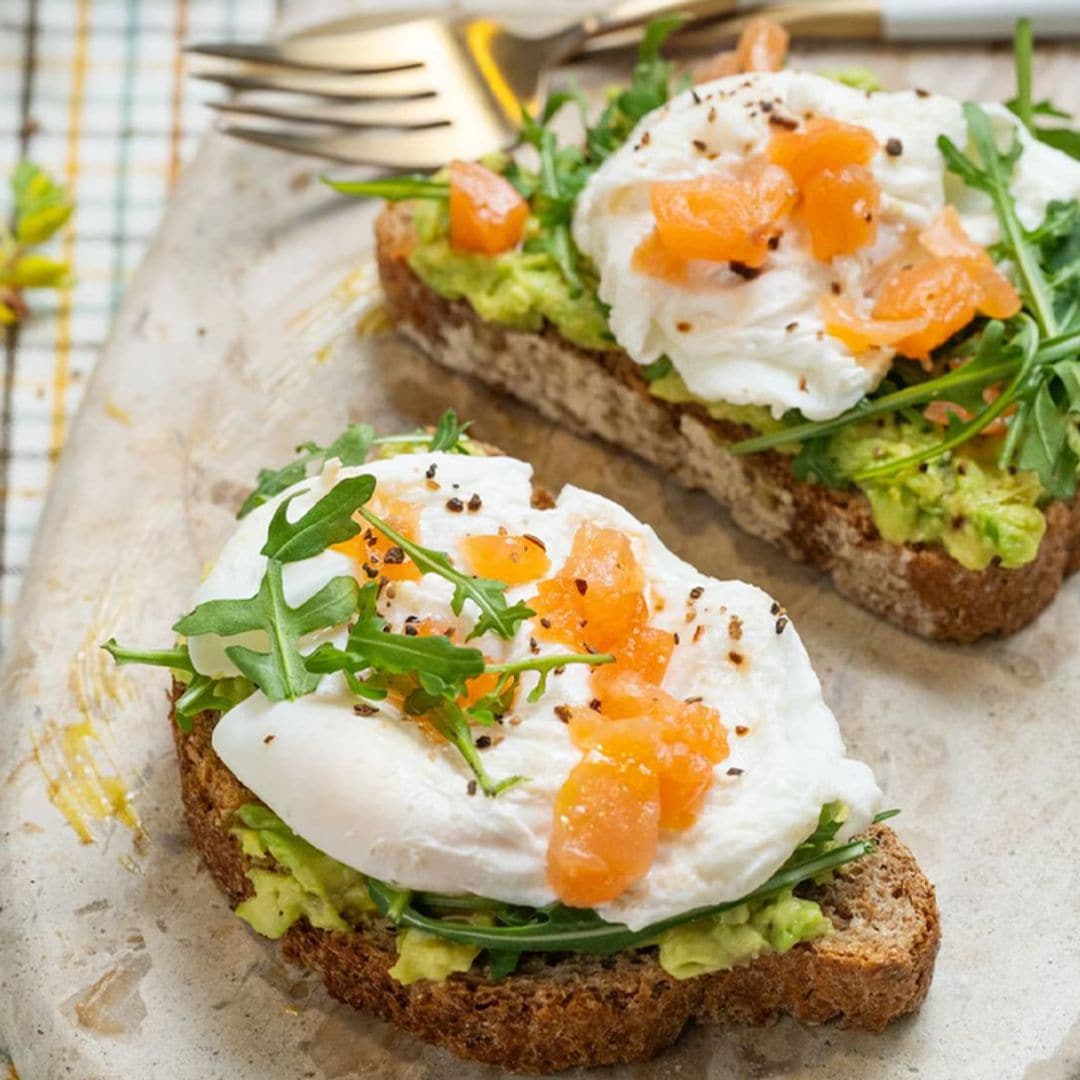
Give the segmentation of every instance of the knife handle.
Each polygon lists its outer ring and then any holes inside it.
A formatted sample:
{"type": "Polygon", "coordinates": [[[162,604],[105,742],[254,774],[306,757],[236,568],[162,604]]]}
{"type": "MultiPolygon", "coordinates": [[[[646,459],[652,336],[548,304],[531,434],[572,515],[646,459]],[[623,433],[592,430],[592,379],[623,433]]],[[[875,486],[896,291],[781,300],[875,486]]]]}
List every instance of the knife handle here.
{"type": "Polygon", "coordinates": [[[1075,0],[880,0],[883,37],[890,41],[921,41],[930,42],[974,40],[1011,40],[1017,19],[1024,17],[1031,19],[1036,39],[1080,37],[1080,4],[1075,0]]]}

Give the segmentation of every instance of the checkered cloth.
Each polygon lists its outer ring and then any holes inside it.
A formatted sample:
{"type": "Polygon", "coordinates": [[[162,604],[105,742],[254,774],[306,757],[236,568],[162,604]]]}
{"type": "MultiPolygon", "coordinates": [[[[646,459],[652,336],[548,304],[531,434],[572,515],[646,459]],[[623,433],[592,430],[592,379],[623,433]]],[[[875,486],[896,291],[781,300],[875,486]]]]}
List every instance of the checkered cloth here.
{"type": "MultiPolygon", "coordinates": [[[[7,638],[12,610],[49,480],[68,428],[127,281],[153,233],[179,171],[210,118],[202,103],[220,90],[185,78],[179,47],[190,40],[263,37],[277,8],[273,0],[5,0],[0,7],[0,177],[6,177],[19,159],[28,157],[69,187],[76,204],[75,216],[48,249],[71,264],[76,283],[59,293],[43,291],[27,294],[34,313],[4,344],[2,399],[0,406],[0,651],[7,638]]],[[[0,193],[0,213],[11,205],[0,193]]]]}

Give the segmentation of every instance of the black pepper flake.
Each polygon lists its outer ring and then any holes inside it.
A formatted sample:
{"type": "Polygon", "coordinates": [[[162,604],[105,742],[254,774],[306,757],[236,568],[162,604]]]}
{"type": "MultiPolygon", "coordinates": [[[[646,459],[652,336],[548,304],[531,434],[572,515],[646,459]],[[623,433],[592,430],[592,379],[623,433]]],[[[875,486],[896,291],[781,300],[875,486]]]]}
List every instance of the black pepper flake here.
{"type": "Polygon", "coordinates": [[[651,139],[650,132],[647,131],[643,133],[640,142],[640,146],[649,146],[651,139]]]}
{"type": "Polygon", "coordinates": [[[558,719],[565,724],[569,724],[571,717],[571,711],[569,707],[565,705],[560,705],[555,707],[554,712],[558,719]]]}
{"type": "Polygon", "coordinates": [[[543,617],[540,620],[541,626],[546,629],[550,629],[552,625],[550,619],[543,617]]]}
{"type": "Polygon", "coordinates": [[[914,91],[917,97],[924,98],[930,96],[930,92],[928,90],[921,88],[915,88],[914,91]]]}
{"type": "Polygon", "coordinates": [[[599,712],[601,711],[601,706],[602,704],[600,698],[593,698],[589,704],[589,708],[594,711],[599,712]]]}
{"type": "Polygon", "coordinates": [[[726,771],[726,775],[733,776],[739,776],[743,775],[744,771],[743,769],[736,767],[731,767],[726,771]]]}
{"type": "Polygon", "coordinates": [[[689,597],[689,601],[696,601],[704,594],[704,587],[700,586],[695,586],[690,590],[689,597]]]}
{"type": "Polygon", "coordinates": [[[767,246],[770,251],[776,251],[779,247],[782,236],[782,234],[778,233],[770,236],[767,241],[767,246]]]}
{"type": "Polygon", "coordinates": [[[419,631],[417,626],[414,624],[406,624],[404,628],[404,632],[406,636],[417,636],[419,631]]]}
{"type": "Polygon", "coordinates": [[[780,616],[776,622],[775,628],[777,635],[782,634],[789,622],[788,618],[785,616],[780,616]]]}
{"type": "Polygon", "coordinates": [[[539,645],[535,638],[530,637],[529,642],[529,650],[532,655],[537,655],[540,650],[539,645]]]}
{"type": "Polygon", "coordinates": [[[476,512],[480,510],[482,506],[482,500],[478,493],[474,493],[470,498],[467,504],[467,509],[471,512],[476,512]]]}
{"type": "Polygon", "coordinates": [[[711,107],[707,115],[707,122],[712,123],[716,121],[717,115],[717,111],[715,107],[711,107]]]}
{"type": "Polygon", "coordinates": [[[701,696],[692,696],[684,699],[684,704],[690,705],[694,704],[699,703],[703,700],[701,696]]]}
{"type": "Polygon", "coordinates": [[[795,130],[798,126],[798,120],[775,113],[770,113],[768,120],[769,124],[787,130],[795,130]]]}
{"type": "Polygon", "coordinates": [[[477,782],[474,778],[468,782],[466,789],[468,796],[475,796],[477,789],[477,782]]]}
{"type": "Polygon", "coordinates": [[[384,553],[383,560],[385,564],[394,565],[404,564],[405,559],[405,554],[402,548],[396,546],[392,546],[384,553]]]}
{"type": "Polygon", "coordinates": [[[434,479],[437,469],[437,463],[431,463],[425,473],[425,478],[431,480],[429,479],[434,479]]]}
{"type": "Polygon", "coordinates": [[[451,497],[445,504],[447,510],[453,513],[461,513],[464,509],[464,504],[460,498],[455,497],[451,497]]]}
{"type": "Polygon", "coordinates": [[[729,620],[729,624],[728,628],[731,639],[737,641],[741,639],[743,632],[743,623],[741,618],[736,615],[732,615],[729,620]]]}
{"type": "Polygon", "coordinates": [[[561,676],[565,673],[566,669],[565,665],[561,665],[554,668],[552,673],[557,676],[561,676]]]}
{"type": "Polygon", "coordinates": [[[792,321],[785,325],[785,331],[789,333],[793,332],[799,326],[798,321],[792,321]]]}
{"type": "Polygon", "coordinates": [[[681,333],[686,333],[692,331],[692,323],[685,321],[680,321],[676,323],[676,330],[681,333]]]}
{"type": "Polygon", "coordinates": [[[696,105],[701,103],[702,99],[696,90],[697,89],[691,88],[691,95],[693,100],[696,105]]]}
{"type": "Polygon", "coordinates": [[[267,734],[263,740],[264,744],[268,745],[277,737],[273,734],[267,734]]]}
{"type": "Polygon", "coordinates": [[[704,153],[707,148],[706,144],[703,140],[697,139],[692,140],[692,145],[699,151],[704,153]]]}
{"type": "Polygon", "coordinates": [[[782,612],[783,608],[778,602],[774,601],[770,608],[770,612],[773,616],[777,616],[782,612]]]}
{"type": "Polygon", "coordinates": [[[742,654],[733,650],[728,653],[728,660],[736,666],[741,666],[743,663],[745,658],[742,654]]]}
{"type": "Polygon", "coordinates": [[[736,725],[735,730],[736,735],[740,736],[744,736],[749,733],[750,729],[746,726],[742,725],[736,725]]]}
{"type": "Polygon", "coordinates": [[[523,539],[533,544],[541,549],[541,550],[546,552],[546,545],[541,539],[531,534],[523,534],[523,539]]]}
{"type": "Polygon", "coordinates": [[[674,645],[677,646],[680,644],[680,637],[678,632],[674,632],[672,636],[673,636],[674,645]]]}
{"type": "Polygon", "coordinates": [[[729,263],[729,269],[738,276],[745,280],[752,280],[759,276],[762,271],[758,268],[751,267],[742,262],[732,260],[729,263]]]}
{"type": "Polygon", "coordinates": [[[699,624],[696,628],[692,639],[693,643],[697,643],[704,634],[705,628],[703,624],[699,624]]]}
{"type": "Polygon", "coordinates": [[[890,137],[885,144],[886,153],[890,156],[897,157],[901,155],[903,151],[903,145],[900,139],[895,137],[890,137]]]}
{"type": "Polygon", "coordinates": [[[353,711],[355,715],[368,717],[378,714],[378,709],[370,705],[363,703],[358,703],[353,706],[353,711]]]}
{"type": "Polygon", "coordinates": [[[363,569],[366,575],[370,579],[377,578],[379,571],[367,563],[363,563],[363,569]]]}
{"type": "Polygon", "coordinates": [[[582,578],[575,578],[574,583],[575,587],[580,595],[584,596],[587,592],[588,588],[588,584],[586,580],[582,578]]]}
{"type": "Polygon", "coordinates": [[[918,471],[921,473],[927,473],[929,467],[928,463],[924,461],[918,465],[918,471]]]}
{"type": "Polygon", "coordinates": [[[480,735],[475,741],[476,748],[481,749],[485,749],[491,746],[492,739],[487,735],[480,735]]]}
{"type": "Polygon", "coordinates": [[[836,281],[830,282],[830,289],[833,295],[840,295],[842,291],[842,287],[840,283],[836,281]]]}
{"type": "Polygon", "coordinates": [[[771,113],[774,107],[773,102],[766,100],[759,101],[759,106],[762,112],[767,113],[771,113]]]}

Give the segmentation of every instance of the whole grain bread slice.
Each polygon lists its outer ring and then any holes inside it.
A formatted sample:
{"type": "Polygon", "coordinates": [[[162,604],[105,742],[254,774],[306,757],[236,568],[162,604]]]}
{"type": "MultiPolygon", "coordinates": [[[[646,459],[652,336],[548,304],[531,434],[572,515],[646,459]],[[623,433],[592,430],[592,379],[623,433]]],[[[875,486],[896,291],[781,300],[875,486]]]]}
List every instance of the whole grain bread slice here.
{"type": "Polygon", "coordinates": [[[590,351],[570,344],[549,327],[538,333],[521,332],[481,320],[466,300],[448,301],[425,285],[411,270],[406,259],[415,239],[408,204],[387,205],[376,221],[378,263],[389,311],[399,331],[439,364],[478,379],[533,406],[545,416],[580,432],[596,435],[647,460],[689,487],[704,489],[724,505],[741,528],[777,546],[793,560],[808,562],[829,574],[840,593],[903,628],[934,639],[966,643],[990,634],[1012,634],[1032,620],[1056,595],[1065,577],[1080,568],[1080,502],[1051,504],[1046,510],[1047,528],[1036,559],[1022,568],[1006,569],[995,563],[980,572],[966,569],[938,546],[889,543],[878,535],[867,499],[857,491],[838,491],[794,478],[788,457],[771,452],[737,458],[727,448],[754,433],[742,426],[713,418],[698,404],[671,404],[652,396],[637,366],[621,351],[590,351]]]}
{"type": "MultiPolygon", "coordinates": [[[[761,1024],[787,1013],[806,1023],[834,1022],[874,1032],[921,1005],[931,981],[939,939],[939,920],[934,891],[908,850],[888,827],[873,827],[878,850],[848,867],[827,886],[808,889],[835,925],[835,934],[779,955],[765,955],[748,966],[680,981],[661,969],[653,949],[632,950],[609,958],[567,954],[525,957],[517,972],[493,984],[482,964],[440,982],[420,981],[404,987],[387,973],[396,960],[394,929],[381,918],[349,933],[312,928],[304,919],[292,926],[281,943],[286,958],[321,975],[330,994],[460,1056],[514,1071],[550,1072],[572,1067],[648,1060],[674,1041],[689,1023],[720,1021],[761,1024]]],[[[185,815],[198,852],[232,906],[251,894],[248,860],[229,831],[238,807],[258,800],[229,771],[213,751],[211,739],[217,713],[203,713],[186,735],[173,723],[185,815]]]]}

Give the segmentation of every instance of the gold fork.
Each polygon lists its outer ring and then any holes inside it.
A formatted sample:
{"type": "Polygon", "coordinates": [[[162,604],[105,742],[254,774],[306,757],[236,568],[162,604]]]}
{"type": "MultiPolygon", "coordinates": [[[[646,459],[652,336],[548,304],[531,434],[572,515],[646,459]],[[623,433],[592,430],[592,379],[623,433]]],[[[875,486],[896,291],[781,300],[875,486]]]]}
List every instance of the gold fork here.
{"type": "Polygon", "coordinates": [[[200,44],[187,49],[197,59],[192,74],[242,91],[241,97],[211,105],[226,116],[254,118],[255,123],[224,122],[220,129],[230,135],[267,146],[346,163],[376,165],[394,169],[434,169],[453,159],[472,159],[512,146],[518,135],[523,107],[534,112],[546,71],[581,52],[592,41],[638,27],[656,16],[683,13],[694,23],[711,23],[726,34],[737,35],[754,14],[765,13],[803,38],[881,39],[1009,36],[1017,14],[1042,16],[1041,32],[1077,33],[1079,16],[1061,16],[1069,25],[1058,25],[1053,18],[1054,0],[1015,0],[975,20],[959,17],[944,4],[918,0],[812,0],[775,4],[728,0],[628,0],[543,37],[524,37],[487,18],[465,17],[447,21],[429,18],[359,30],[336,27],[284,40],[278,44],[200,44]],[[265,121],[287,121],[287,126],[268,126],[265,121]]]}

